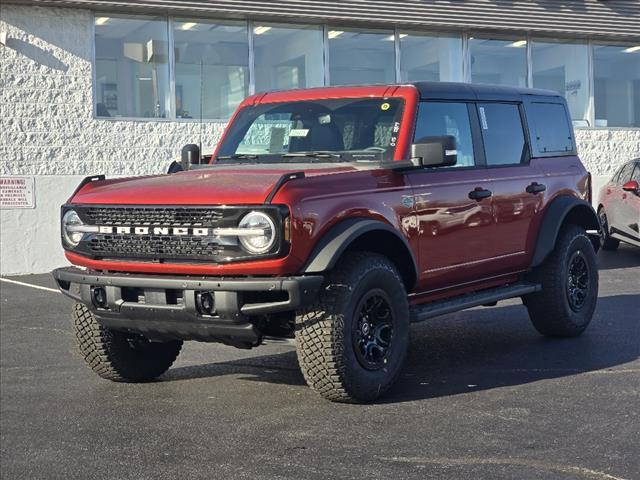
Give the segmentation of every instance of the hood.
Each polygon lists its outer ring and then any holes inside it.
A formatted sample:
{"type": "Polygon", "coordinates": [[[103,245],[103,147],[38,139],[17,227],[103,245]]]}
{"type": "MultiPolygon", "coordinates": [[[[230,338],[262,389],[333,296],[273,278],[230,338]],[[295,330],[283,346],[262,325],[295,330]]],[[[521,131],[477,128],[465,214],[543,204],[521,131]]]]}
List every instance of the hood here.
{"type": "Polygon", "coordinates": [[[223,166],[200,169],[164,175],[107,180],[88,183],[71,199],[72,203],[83,204],[171,205],[250,204],[262,204],[283,174],[304,171],[306,177],[353,171],[358,170],[354,167],[341,165],[318,165],[310,164],[297,168],[293,165],[257,165],[223,166]]]}

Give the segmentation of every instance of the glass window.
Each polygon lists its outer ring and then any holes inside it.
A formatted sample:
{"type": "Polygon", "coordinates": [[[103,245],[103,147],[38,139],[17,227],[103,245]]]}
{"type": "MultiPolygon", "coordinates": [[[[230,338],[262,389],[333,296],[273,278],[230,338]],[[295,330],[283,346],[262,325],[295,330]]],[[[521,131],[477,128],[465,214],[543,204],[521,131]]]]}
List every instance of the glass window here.
{"type": "Polygon", "coordinates": [[[414,141],[419,142],[423,137],[445,136],[449,135],[455,137],[458,154],[456,166],[474,166],[474,157],[472,137],[468,107],[466,103],[448,102],[422,102],[419,107],[418,116],[415,129],[414,141]]]}
{"type": "Polygon", "coordinates": [[[576,120],[576,125],[584,125],[589,117],[588,107],[589,103],[588,74],[588,50],[587,45],[583,43],[566,41],[561,43],[557,41],[552,42],[532,41],[532,65],[533,87],[538,88],[554,90],[565,96],[571,114],[572,120],[576,120]]]}
{"type": "Polygon", "coordinates": [[[533,102],[528,109],[533,124],[529,127],[535,130],[535,141],[539,151],[542,153],[547,152],[568,152],[573,150],[572,136],[564,105],[557,103],[551,103],[533,102]]]}
{"type": "Polygon", "coordinates": [[[328,35],[329,47],[329,62],[330,84],[335,85],[390,83],[395,82],[395,58],[394,35],[393,31],[369,31],[337,27],[329,29],[328,35]]]}
{"type": "Polygon", "coordinates": [[[631,180],[636,180],[634,181],[640,182],[640,164],[636,164],[633,172],[631,178],[631,180]]]}
{"type": "Polygon", "coordinates": [[[169,68],[168,63],[168,24],[167,19],[139,16],[134,17],[116,16],[102,16],[95,19],[95,40],[96,114],[100,117],[140,117],[165,118],[170,110],[169,68]]]}
{"type": "Polygon", "coordinates": [[[595,127],[640,127],[640,45],[630,46],[593,45],[594,74],[595,127]]]}
{"type": "Polygon", "coordinates": [[[634,163],[629,163],[625,165],[624,165],[621,170],[616,182],[617,184],[621,185],[625,183],[630,180],[632,172],[634,168],[634,163]]]}
{"type": "Polygon", "coordinates": [[[181,118],[192,118],[223,119],[229,118],[237,106],[248,94],[249,77],[248,72],[248,38],[246,22],[215,22],[202,20],[176,19],[174,23],[175,61],[175,87],[176,117],[181,118]]]}
{"type": "Polygon", "coordinates": [[[256,87],[257,92],[322,86],[324,82],[323,47],[323,33],[321,27],[313,26],[289,26],[269,24],[259,24],[253,28],[256,87]]]}
{"type": "Polygon", "coordinates": [[[491,103],[478,104],[478,108],[484,144],[485,154],[487,165],[496,165],[519,164],[524,158],[526,144],[518,105],[513,104],[491,103]]]}
{"type": "Polygon", "coordinates": [[[318,157],[326,161],[338,160],[345,161],[357,160],[362,161],[391,160],[395,149],[404,102],[398,99],[359,98],[355,99],[322,99],[306,101],[261,104],[244,108],[230,127],[220,148],[219,157],[249,156],[258,161],[272,162],[306,158],[310,161],[317,161],[318,157]],[[291,155],[297,152],[315,152],[320,156],[291,155]]]}
{"type": "Polygon", "coordinates": [[[458,36],[432,36],[410,33],[400,33],[400,82],[427,81],[463,81],[462,68],[463,64],[462,55],[462,39],[458,36]]]}
{"type": "Polygon", "coordinates": [[[510,39],[492,39],[469,37],[471,79],[472,83],[482,83],[506,85],[525,87],[527,83],[527,65],[526,40],[516,38],[510,39]]]}

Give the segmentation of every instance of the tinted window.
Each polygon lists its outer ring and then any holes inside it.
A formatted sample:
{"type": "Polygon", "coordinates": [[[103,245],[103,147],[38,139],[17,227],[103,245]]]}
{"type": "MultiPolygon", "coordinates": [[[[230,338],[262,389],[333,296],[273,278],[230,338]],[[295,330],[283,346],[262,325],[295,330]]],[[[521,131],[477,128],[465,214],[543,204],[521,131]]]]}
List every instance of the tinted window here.
{"type": "Polygon", "coordinates": [[[631,177],[631,180],[636,180],[634,181],[640,182],[640,162],[638,165],[637,163],[631,177]]]}
{"type": "Polygon", "coordinates": [[[634,167],[634,163],[629,163],[622,167],[622,168],[616,182],[618,184],[623,184],[630,180],[632,171],[634,167]]]}
{"type": "Polygon", "coordinates": [[[474,162],[473,147],[471,129],[468,109],[467,104],[463,103],[437,102],[424,102],[420,104],[414,140],[419,141],[422,137],[443,136],[449,135],[455,137],[458,153],[456,166],[473,166],[474,162]]]}
{"type": "Polygon", "coordinates": [[[540,103],[536,102],[531,104],[529,108],[530,117],[533,123],[532,127],[534,131],[535,137],[531,142],[535,142],[540,153],[559,152],[569,152],[573,150],[571,129],[569,127],[569,123],[564,106],[558,103],[540,103]]]}
{"type": "Polygon", "coordinates": [[[486,103],[478,105],[481,127],[483,138],[487,165],[497,165],[518,164],[523,160],[525,149],[525,139],[518,105],[512,104],[486,103]]]}

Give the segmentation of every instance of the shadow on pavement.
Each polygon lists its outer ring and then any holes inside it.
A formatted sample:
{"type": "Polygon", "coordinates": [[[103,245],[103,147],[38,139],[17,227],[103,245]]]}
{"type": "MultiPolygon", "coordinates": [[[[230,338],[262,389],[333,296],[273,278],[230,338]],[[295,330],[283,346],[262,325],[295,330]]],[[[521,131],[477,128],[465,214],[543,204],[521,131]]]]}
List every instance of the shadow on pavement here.
{"type": "Polygon", "coordinates": [[[608,270],[620,268],[627,268],[640,267],[640,248],[621,243],[619,248],[614,251],[608,251],[600,250],[598,254],[598,265],[600,270],[608,270]]]}
{"type": "MultiPolygon", "coordinates": [[[[568,376],[615,367],[637,359],[640,352],[640,322],[638,318],[638,295],[620,295],[600,298],[593,323],[581,337],[569,339],[548,339],[539,335],[530,324],[526,310],[522,305],[475,309],[440,318],[412,327],[411,343],[407,362],[398,382],[379,402],[394,403],[448,396],[508,386],[520,385],[541,380],[568,376]]],[[[257,357],[234,361],[176,368],[170,371],[163,377],[163,381],[171,381],[236,374],[241,374],[244,380],[294,385],[305,385],[297,364],[295,351],[280,354],[257,357]]]]}

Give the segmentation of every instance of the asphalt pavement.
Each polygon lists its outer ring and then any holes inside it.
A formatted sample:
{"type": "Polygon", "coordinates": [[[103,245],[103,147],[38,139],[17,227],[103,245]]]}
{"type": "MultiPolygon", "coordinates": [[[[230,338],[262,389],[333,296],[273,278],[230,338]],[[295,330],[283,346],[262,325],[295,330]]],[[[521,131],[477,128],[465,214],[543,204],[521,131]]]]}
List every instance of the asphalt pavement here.
{"type": "MultiPolygon", "coordinates": [[[[174,367],[157,382],[145,384],[118,384],[99,379],[84,364],[76,350],[70,319],[71,301],[56,292],[0,282],[0,476],[4,479],[176,479],[351,479],[594,479],[599,480],[640,479],[640,250],[624,246],[616,253],[600,252],[600,297],[593,323],[579,339],[545,340],[534,330],[520,301],[502,302],[491,308],[480,307],[413,326],[409,357],[401,379],[381,401],[370,405],[343,405],[326,402],[307,387],[298,368],[293,344],[273,343],[247,352],[222,345],[187,342],[174,367]]],[[[55,287],[49,275],[10,278],[49,289],[55,287]]]]}

